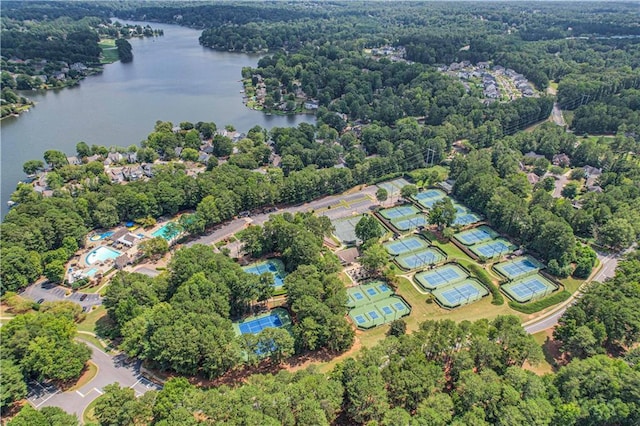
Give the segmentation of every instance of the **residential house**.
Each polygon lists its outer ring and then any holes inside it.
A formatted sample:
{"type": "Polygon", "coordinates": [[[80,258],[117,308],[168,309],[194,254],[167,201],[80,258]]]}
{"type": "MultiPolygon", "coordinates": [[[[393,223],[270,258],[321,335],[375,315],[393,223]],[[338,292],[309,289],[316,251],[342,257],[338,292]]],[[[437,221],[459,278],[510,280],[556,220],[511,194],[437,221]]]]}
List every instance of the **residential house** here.
{"type": "Polygon", "coordinates": [[[142,178],[144,175],[142,168],[140,165],[134,165],[132,166],[123,167],[122,169],[122,173],[124,177],[127,181],[136,181],[142,178]]]}
{"type": "Polygon", "coordinates": [[[143,172],[145,176],[149,177],[149,178],[153,177],[153,165],[149,163],[142,163],[141,166],[143,172]]]}
{"type": "Polygon", "coordinates": [[[490,65],[489,62],[478,62],[476,66],[481,69],[490,69],[490,65]]]}
{"type": "Polygon", "coordinates": [[[319,103],[318,101],[314,99],[309,99],[311,100],[306,100],[304,103],[304,108],[310,110],[317,110],[319,107],[319,103]]]}
{"type": "Polygon", "coordinates": [[[130,232],[129,231],[115,241],[128,247],[132,247],[139,239],[140,241],[140,237],[130,232]]]}
{"type": "Polygon", "coordinates": [[[101,160],[102,157],[99,155],[94,155],[86,157],[86,162],[88,163],[101,160]]]}
{"type": "Polygon", "coordinates": [[[126,155],[126,159],[128,163],[132,164],[137,163],[138,159],[137,158],[137,152],[128,152],[126,155]]]}
{"type": "Polygon", "coordinates": [[[529,173],[526,175],[528,182],[532,185],[534,185],[538,183],[540,179],[540,177],[534,173],[529,173]]]}
{"type": "Polygon", "coordinates": [[[563,154],[558,154],[554,155],[552,160],[552,164],[556,166],[567,167],[570,165],[570,159],[566,154],[562,153],[563,154]]]}
{"type": "Polygon", "coordinates": [[[210,155],[204,152],[200,152],[199,155],[198,159],[197,161],[204,164],[207,164],[210,158],[210,155]]]}
{"type": "MultiPolygon", "coordinates": [[[[587,164],[583,168],[586,178],[586,184],[587,188],[596,186],[597,179],[602,175],[602,168],[596,168],[587,164]]],[[[598,192],[600,191],[595,191],[598,192]]]]}
{"type": "Polygon", "coordinates": [[[67,160],[70,165],[81,165],[82,163],[82,162],[78,157],[74,156],[70,156],[66,158],[68,159],[67,160]]]}
{"type": "Polygon", "coordinates": [[[116,167],[114,168],[110,168],[106,170],[106,173],[112,183],[116,184],[117,183],[121,183],[125,181],[125,177],[123,173],[123,168],[121,167],[116,167]]]}

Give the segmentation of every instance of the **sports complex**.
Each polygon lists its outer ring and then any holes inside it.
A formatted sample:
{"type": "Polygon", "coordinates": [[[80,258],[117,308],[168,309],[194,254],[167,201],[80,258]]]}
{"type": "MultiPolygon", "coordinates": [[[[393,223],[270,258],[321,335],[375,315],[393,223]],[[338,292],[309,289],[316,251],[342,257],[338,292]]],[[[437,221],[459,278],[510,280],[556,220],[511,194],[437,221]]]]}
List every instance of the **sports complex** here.
{"type": "Polygon", "coordinates": [[[376,281],[348,288],[347,293],[348,297],[347,306],[350,310],[348,315],[355,325],[361,329],[370,329],[403,317],[409,315],[411,311],[411,307],[402,297],[395,295],[392,289],[388,287],[386,283],[382,281],[376,281]]]}
{"type": "Polygon", "coordinates": [[[493,265],[493,269],[506,278],[510,280],[514,280],[538,271],[545,266],[530,256],[523,256],[504,262],[498,263],[493,265]]]}

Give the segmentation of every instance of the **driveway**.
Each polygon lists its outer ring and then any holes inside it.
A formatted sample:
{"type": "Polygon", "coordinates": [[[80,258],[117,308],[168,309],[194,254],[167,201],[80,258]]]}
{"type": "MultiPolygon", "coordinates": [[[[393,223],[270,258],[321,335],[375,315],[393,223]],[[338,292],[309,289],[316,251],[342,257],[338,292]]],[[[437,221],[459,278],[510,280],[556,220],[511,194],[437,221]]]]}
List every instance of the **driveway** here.
{"type": "Polygon", "coordinates": [[[562,175],[555,175],[547,174],[544,176],[552,176],[556,179],[555,182],[555,186],[552,195],[555,198],[561,198],[562,196],[561,194],[562,190],[569,180],[569,173],[571,172],[568,172],[562,175]]]}
{"type": "Polygon", "coordinates": [[[563,126],[563,128],[566,124],[566,123],[563,117],[562,112],[557,102],[555,102],[553,106],[552,113],[552,119],[555,124],[559,126],[563,126]]]}
{"type": "Polygon", "coordinates": [[[138,397],[149,390],[158,390],[162,388],[142,377],[139,370],[140,362],[127,363],[127,358],[123,354],[111,356],[90,343],[82,341],[93,350],[91,359],[98,367],[97,375],[86,385],[75,391],[61,392],[57,390],[32,402],[37,408],[48,406],[56,406],[61,408],[66,412],[75,414],[82,420],[82,414],[88,405],[99,396],[103,394],[106,385],[118,382],[121,387],[129,387],[133,389],[138,397]]]}
{"type": "Polygon", "coordinates": [[[93,306],[98,306],[102,304],[102,297],[96,293],[92,293],[72,292],[68,297],[67,294],[68,288],[52,284],[45,280],[41,280],[27,287],[21,292],[21,296],[29,298],[38,301],[43,298],[46,301],[72,301],[84,307],[88,310],[93,306]],[[84,300],[80,300],[83,295],[87,294],[84,300]]]}

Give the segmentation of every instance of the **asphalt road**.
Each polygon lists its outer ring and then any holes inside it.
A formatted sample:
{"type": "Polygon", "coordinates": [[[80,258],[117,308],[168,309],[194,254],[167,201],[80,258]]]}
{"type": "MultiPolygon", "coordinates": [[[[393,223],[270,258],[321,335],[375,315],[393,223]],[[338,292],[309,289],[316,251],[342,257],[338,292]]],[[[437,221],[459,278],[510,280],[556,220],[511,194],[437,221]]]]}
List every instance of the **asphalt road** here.
{"type": "Polygon", "coordinates": [[[251,224],[256,225],[263,225],[269,218],[269,216],[273,214],[305,212],[314,211],[321,215],[326,215],[333,219],[339,217],[343,217],[355,213],[363,213],[369,210],[372,205],[377,204],[375,200],[375,194],[378,188],[377,186],[373,185],[364,188],[363,190],[346,195],[341,194],[325,197],[306,203],[300,205],[283,208],[275,212],[252,215],[248,217],[235,219],[220,226],[211,233],[188,242],[186,245],[191,246],[195,244],[202,244],[209,245],[225,239],[235,234],[251,224]],[[371,201],[367,202],[363,198],[367,198],[371,201]],[[337,216],[334,212],[340,212],[337,216]]]}
{"type": "Polygon", "coordinates": [[[559,126],[563,126],[563,128],[566,124],[566,123],[563,117],[562,112],[559,106],[556,101],[553,106],[552,113],[552,118],[553,122],[559,126]]]}
{"type": "Polygon", "coordinates": [[[92,401],[102,394],[105,386],[117,382],[123,387],[129,387],[134,389],[136,395],[140,395],[149,390],[161,388],[141,376],[139,370],[140,362],[127,364],[125,355],[111,356],[90,343],[85,342],[93,351],[91,359],[98,367],[97,375],[91,381],[81,388],[75,391],[49,393],[49,396],[42,396],[35,402],[36,408],[47,406],[57,406],[69,413],[75,413],[81,420],[83,412],[92,401]]]}
{"type": "Polygon", "coordinates": [[[93,306],[98,306],[102,304],[102,297],[96,293],[92,293],[72,292],[68,297],[66,294],[67,288],[50,283],[45,280],[41,280],[27,287],[21,292],[21,296],[32,299],[37,302],[42,299],[45,301],[61,301],[63,300],[72,301],[84,307],[88,310],[93,306]],[[87,294],[84,300],[80,300],[83,295],[87,294]]]}

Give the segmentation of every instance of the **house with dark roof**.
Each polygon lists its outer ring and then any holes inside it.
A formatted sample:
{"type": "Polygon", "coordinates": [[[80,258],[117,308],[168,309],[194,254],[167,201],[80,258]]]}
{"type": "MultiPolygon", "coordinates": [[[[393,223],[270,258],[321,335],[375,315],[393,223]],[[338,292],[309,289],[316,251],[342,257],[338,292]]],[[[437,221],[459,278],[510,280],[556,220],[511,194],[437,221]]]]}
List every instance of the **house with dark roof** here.
{"type": "Polygon", "coordinates": [[[552,164],[556,166],[568,167],[570,164],[570,159],[566,154],[562,153],[563,154],[558,154],[554,155],[552,160],[552,164]]]}

